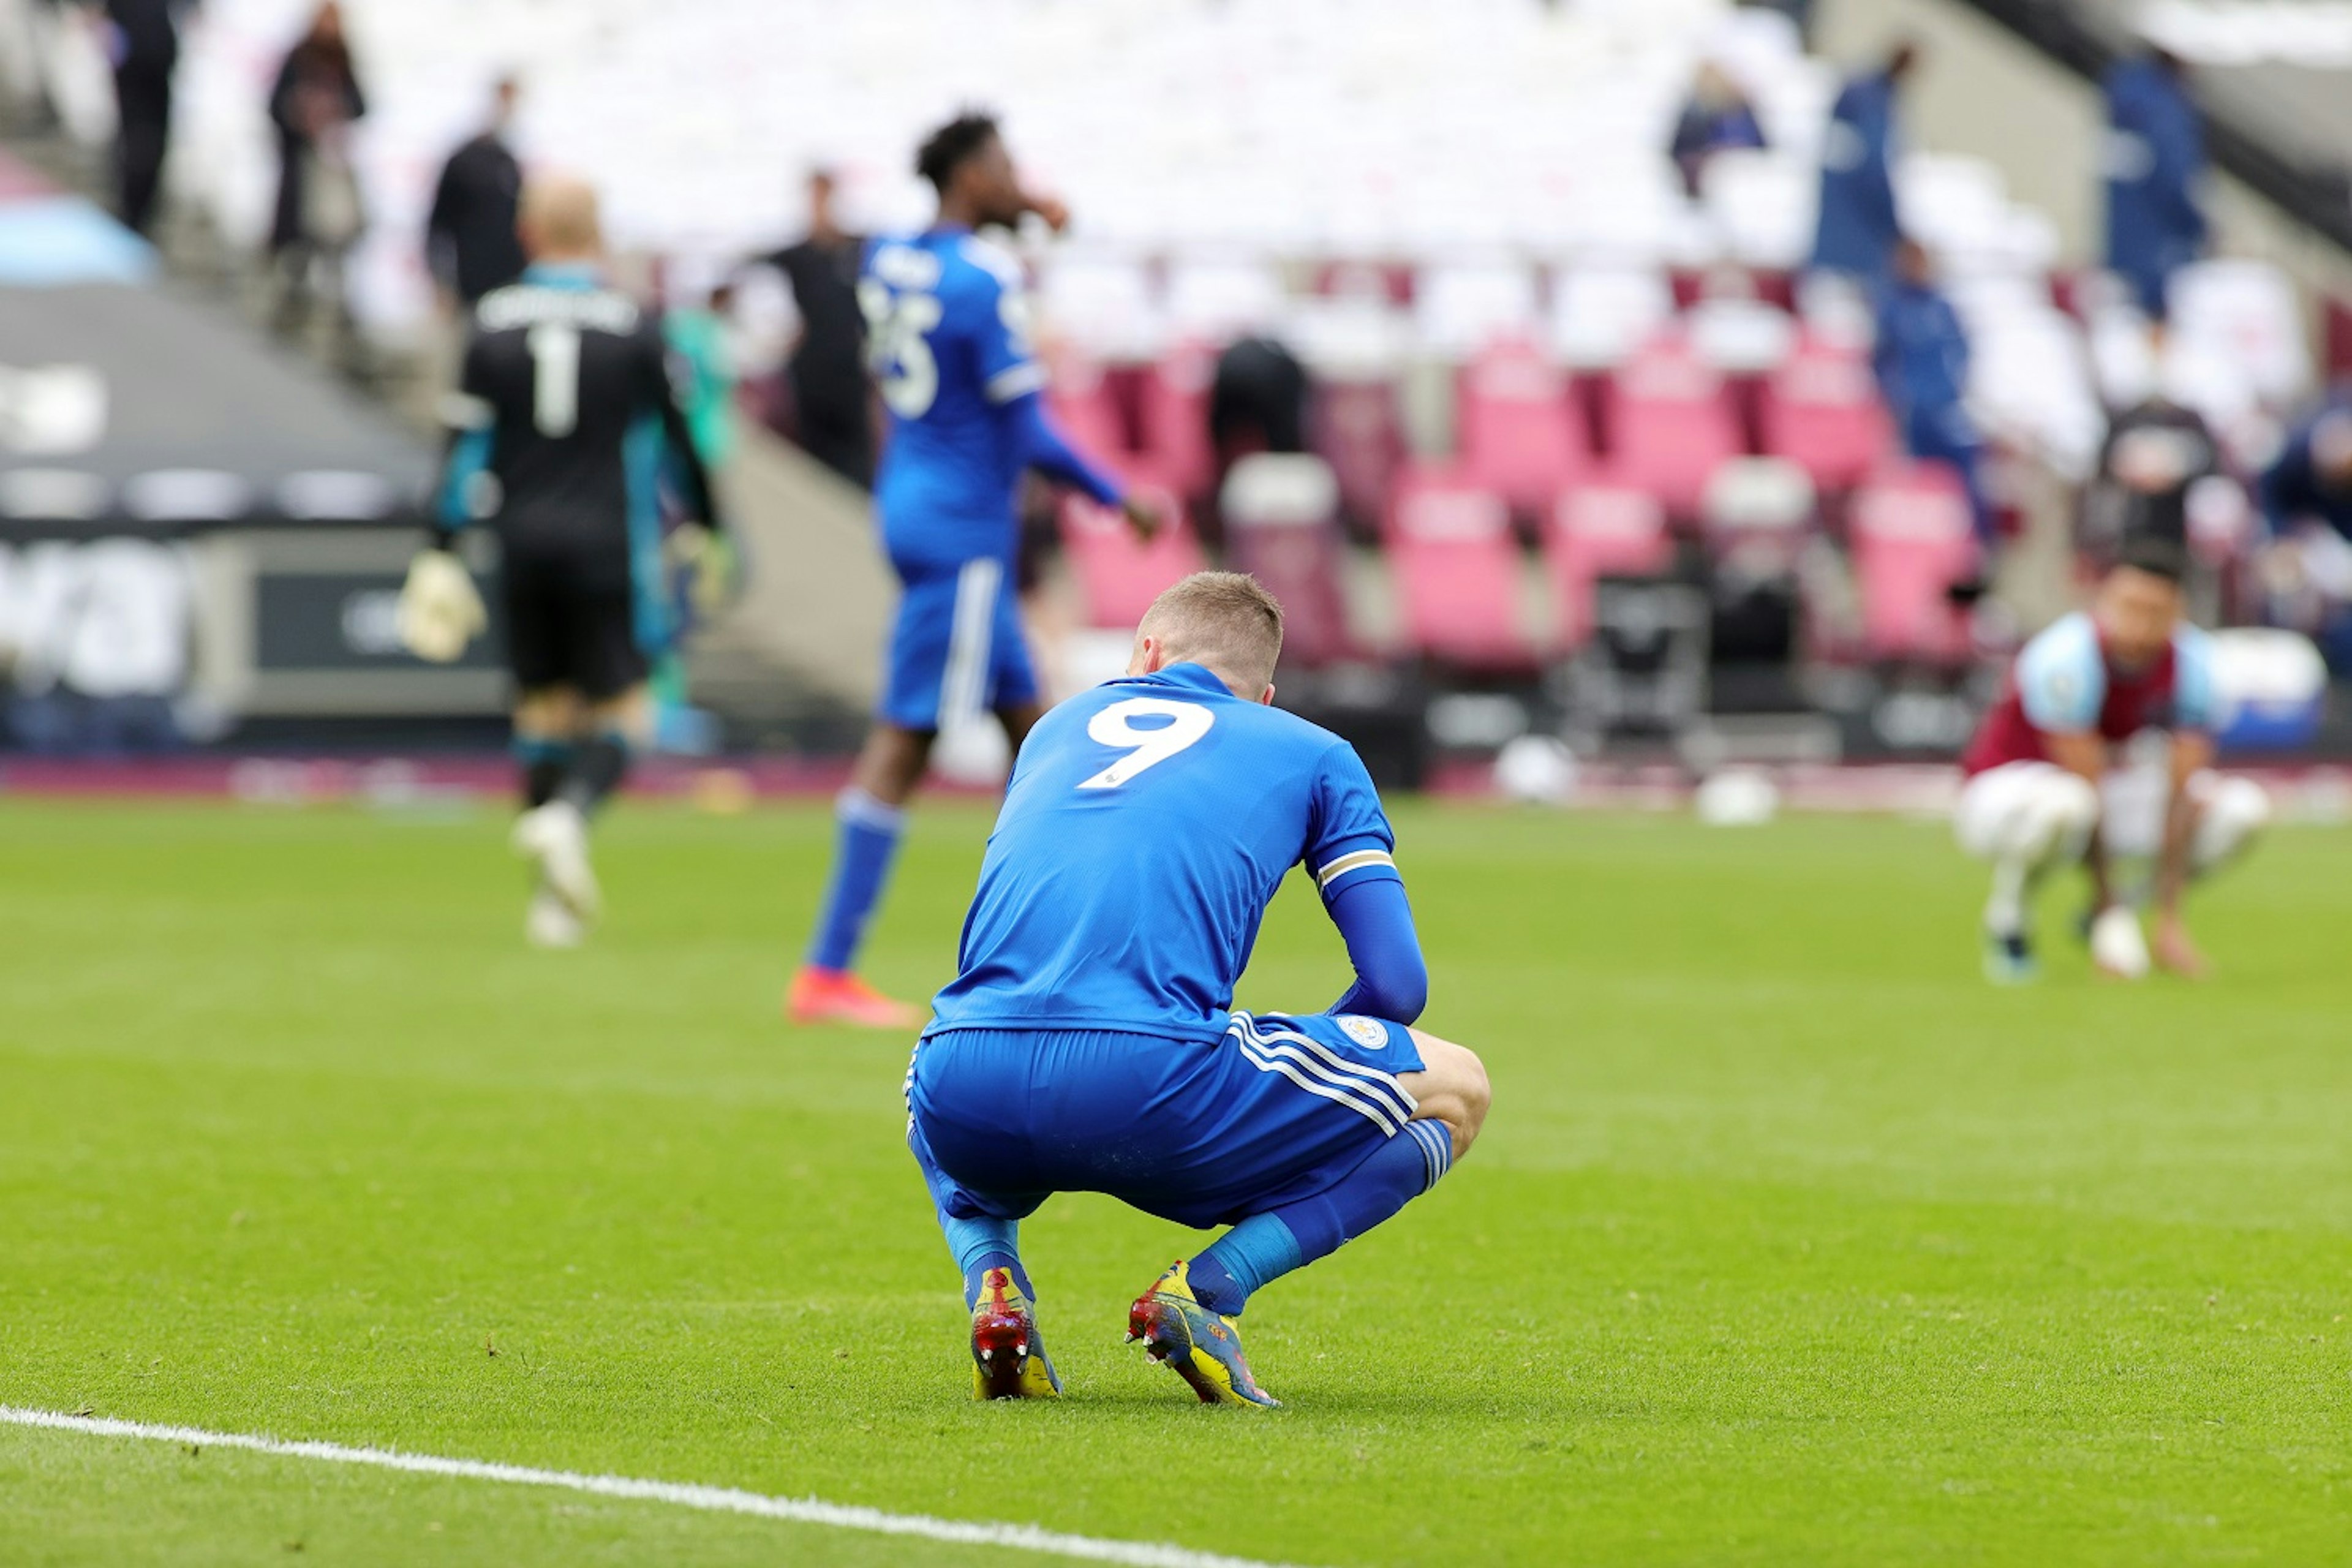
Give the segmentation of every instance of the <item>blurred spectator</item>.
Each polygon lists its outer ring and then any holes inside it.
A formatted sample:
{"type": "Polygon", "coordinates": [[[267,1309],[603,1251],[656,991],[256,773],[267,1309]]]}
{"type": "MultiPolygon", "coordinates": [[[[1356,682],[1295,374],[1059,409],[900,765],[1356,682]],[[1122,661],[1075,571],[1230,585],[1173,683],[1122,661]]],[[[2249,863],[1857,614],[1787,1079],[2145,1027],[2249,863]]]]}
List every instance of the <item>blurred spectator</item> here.
{"type": "Polygon", "coordinates": [[[169,138],[173,78],[178,59],[178,14],[188,7],[184,0],[103,0],[109,60],[113,68],[118,119],[114,160],[119,216],[126,226],[143,236],[151,231],[169,138]]]}
{"type": "Polygon", "coordinates": [[[1874,284],[1885,279],[1900,234],[1891,174],[1899,132],[1895,113],[1899,89],[1918,61],[1918,47],[1907,41],[1897,44],[1880,70],[1852,78],[1837,96],[1823,139],[1817,237],[1811,264],[1814,268],[1853,274],[1874,284]]]}
{"type": "Polygon", "coordinates": [[[2285,537],[2305,522],[2323,522],[2347,540],[2352,540],[2352,400],[2340,395],[2291,434],[2275,460],[2261,477],[2257,495],[2264,521],[2273,537],[2285,537]]]}
{"type": "Polygon", "coordinates": [[[1208,409],[1209,432],[1220,474],[1241,457],[1258,452],[1297,453],[1305,451],[1308,379],[1298,361],[1284,344],[1269,338],[1252,336],[1240,339],[1219,354],[1213,377],[1208,409]]]}
{"type": "Polygon", "coordinates": [[[1763,149],[1768,143],[1754,110],[1735,81],[1716,64],[1703,63],[1679,117],[1670,152],[1682,177],[1687,195],[1697,198],[1706,165],[1715,153],[1729,148],[1763,149]]]}
{"type": "Polygon", "coordinates": [[[522,176],[519,162],[506,141],[519,97],[519,83],[509,76],[497,82],[489,124],[451,153],[439,176],[426,226],[426,262],[436,281],[467,310],[486,294],[520,278],[526,261],[515,226],[522,176]]]}
{"type": "Polygon", "coordinates": [[[1981,481],[1982,443],[1964,402],[1970,347],[1957,311],[1937,285],[1927,253],[1917,242],[1903,238],[1895,245],[1893,275],[1879,293],[1874,363],[1881,390],[1905,450],[1915,458],[1949,463],[1965,483],[1979,541],[1989,549],[1993,542],[1992,518],[1981,481]]]}
{"type": "Polygon", "coordinates": [[[330,0],[319,7],[304,35],[281,65],[268,101],[269,115],[278,131],[282,167],[268,247],[282,275],[278,322],[280,331],[298,331],[309,313],[318,279],[323,273],[331,290],[339,323],[350,337],[350,315],[342,275],[343,258],[363,226],[364,216],[350,154],[350,125],[365,113],[365,101],[357,80],[338,5],[330,0]]]}
{"type": "Polygon", "coordinates": [[[2126,541],[2155,537],[2184,551],[2190,545],[2188,494],[2198,481],[2221,471],[2220,451],[2208,426],[2197,412],[2169,400],[2159,391],[2116,415],[2111,421],[2084,502],[2079,544],[2083,552],[2102,568],[2116,561],[2126,541]]]}
{"type": "Polygon", "coordinates": [[[2130,282],[2147,313],[2160,319],[2166,310],[2166,287],[2172,273],[2199,258],[2208,231],[2197,193],[2206,163],[2202,118],[2187,88],[2185,64],[2160,48],[2141,58],[2121,61],[2109,69],[2103,85],[2109,123],[2104,158],[2107,210],[2106,266],[2130,282]]]}
{"type": "Polygon", "coordinates": [[[865,325],[856,289],[862,261],[862,241],[841,227],[835,214],[835,182],[830,171],[818,169],[808,177],[810,220],[807,237],[766,258],[788,279],[803,326],[786,372],[797,410],[799,444],[821,462],[861,487],[871,488],[874,467],[873,418],[864,360],[865,325]]]}
{"type": "Polygon", "coordinates": [[[735,440],[733,415],[737,380],[736,357],[730,342],[728,320],[733,302],[733,287],[726,279],[700,275],[708,269],[678,268],[688,276],[672,279],[671,295],[687,302],[674,306],[664,314],[664,333],[671,353],[677,396],[693,442],[706,468],[715,473],[730,458],[735,440]]]}

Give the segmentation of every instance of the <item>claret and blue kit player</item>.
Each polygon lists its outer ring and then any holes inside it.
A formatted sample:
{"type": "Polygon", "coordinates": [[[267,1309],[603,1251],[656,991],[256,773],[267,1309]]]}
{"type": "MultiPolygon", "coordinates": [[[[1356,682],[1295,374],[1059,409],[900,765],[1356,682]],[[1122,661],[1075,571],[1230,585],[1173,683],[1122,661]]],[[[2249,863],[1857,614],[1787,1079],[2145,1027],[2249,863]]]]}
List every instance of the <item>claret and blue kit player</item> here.
{"type": "Polygon", "coordinates": [[[875,493],[882,542],[903,589],[889,639],[885,689],[872,729],[837,806],[839,841],[816,931],[786,1002],[793,1020],[912,1029],[922,1015],[872,990],[853,973],[858,946],[887,881],[908,802],[940,730],[993,712],[1017,749],[1040,713],[1039,688],[1019,626],[1013,577],[1016,487],[1031,468],[1126,511],[1133,527],[1148,536],[1157,519],[1118,481],[1068,446],[1043,412],[1046,372],[1033,352],[1022,273],[1014,257],[973,232],[983,226],[1013,226],[1031,210],[1058,217],[1055,205],[1024,192],[992,120],[967,114],[940,128],[919,151],[917,171],[939,192],[938,221],[920,235],[874,242],[856,288],[868,334],[868,357],[890,424],[875,493]]]}
{"type": "Polygon", "coordinates": [[[1999,984],[2031,981],[2038,972],[2028,923],[2028,901],[2034,886],[2055,868],[2079,863],[2091,882],[2083,930],[2098,967],[2116,978],[2138,978],[2153,961],[2180,974],[2200,975],[2206,965],[2180,915],[2187,884],[2235,860],[2270,816],[2269,800],[2258,784],[2213,773],[2215,700],[2210,637],[2183,617],[2181,581],[2187,560],[2178,542],[2152,535],[2128,542],[2087,610],[2064,616],[2028,641],[1966,753],[1954,826],[1965,850],[1993,864],[1993,885],[1984,911],[1985,973],[1999,984]],[[2160,763],[2130,767],[2126,747],[2143,732],[2169,732],[2160,763]],[[2115,873],[2115,862],[2125,858],[2151,863],[2144,883],[2126,889],[2115,873]],[[2137,904],[2153,904],[2153,932],[2143,932],[2137,904]]]}
{"type": "Polygon", "coordinates": [[[957,978],[940,992],[908,1072],[908,1142],[925,1175],[971,1307],[975,1391],[981,1397],[1051,1396],[1061,1390],[1038,1329],[1036,1292],[1019,1248],[1018,1223],[1056,1192],[1099,1191],[1178,1225],[1230,1227],[1204,1251],[1171,1268],[1131,1305],[1128,1331],[1208,1403],[1273,1405],[1243,1355],[1239,1320],[1255,1291],[1382,1223],[1435,1184],[1476,1138],[1489,1102],[1485,1070],[1473,1052],[1416,1029],[1428,983],[1385,812],[1360,758],[1345,741],[1271,704],[1282,612],[1253,578],[1201,573],[1164,592],[1141,622],[1127,676],[1065,702],[1042,718],[1020,752],[961,939],[957,978]],[[1230,1010],[1265,910],[1286,875],[1304,867],[1349,953],[1356,982],[1325,1012],[1283,1016],[1230,1010]]]}

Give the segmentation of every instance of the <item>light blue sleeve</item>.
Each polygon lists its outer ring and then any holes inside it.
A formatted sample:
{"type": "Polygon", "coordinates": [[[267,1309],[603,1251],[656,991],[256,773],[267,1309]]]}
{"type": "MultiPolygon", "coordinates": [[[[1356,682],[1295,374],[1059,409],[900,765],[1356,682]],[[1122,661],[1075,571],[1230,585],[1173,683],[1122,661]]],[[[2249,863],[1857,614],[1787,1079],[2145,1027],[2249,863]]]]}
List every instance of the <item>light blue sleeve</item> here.
{"type": "Polygon", "coordinates": [[[2216,722],[2216,700],[2211,637],[2200,627],[2184,626],[2176,633],[2174,642],[2175,667],[2172,723],[2179,731],[2210,731],[2216,722]]]}
{"type": "Polygon", "coordinates": [[[2105,697],[2105,675],[2095,628],[2088,616],[2076,614],[2059,621],[2032,639],[2019,656],[2016,677],[2024,713],[2034,727],[2046,732],[2074,733],[2095,729],[2105,697]]]}

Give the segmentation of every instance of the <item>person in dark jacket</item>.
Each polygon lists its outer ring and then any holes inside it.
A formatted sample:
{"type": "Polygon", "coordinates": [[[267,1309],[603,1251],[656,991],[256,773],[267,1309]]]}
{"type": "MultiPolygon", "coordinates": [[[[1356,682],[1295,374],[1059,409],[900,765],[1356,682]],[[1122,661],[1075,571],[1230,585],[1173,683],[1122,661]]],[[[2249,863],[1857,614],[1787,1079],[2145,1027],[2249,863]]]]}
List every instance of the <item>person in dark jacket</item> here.
{"type": "Polygon", "coordinates": [[[1874,285],[1885,281],[1900,234],[1891,173],[1899,135],[1896,113],[1900,88],[1915,68],[1919,56],[1916,47],[1906,41],[1894,48],[1883,68],[1850,79],[1835,99],[1823,142],[1817,237],[1811,266],[1816,269],[1851,274],[1874,285]]]}
{"type": "Polygon", "coordinates": [[[2114,416],[2099,455],[2094,481],[2085,497],[2078,549],[2102,568],[2118,558],[2126,542],[2151,537],[2184,551],[2189,547],[2188,492],[2200,480],[2222,469],[2218,445],[2201,416],[2157,392],[2114,416]]]}
{"type": "Polygon", "coordinates": [[[521,166],[506,141],[519,95],[519,83],[509,76],[497,82],[491,122],[453,153],[441,171],[426,225],[427,263],[436,279],[467,310],[491,290],[518,279],[527,263],[515,226],[521,186],[521,166]]]}
{"type": "Polygon", "coordinates": [[[104,0],[109,57],[113,68],[119,126],[114,152],[118,215],[125,226],[144,237],[152,228],[170,132],[173,80],[179,52],[178,13],[185,8],[183,0],[104,0]]]}
{"type": "Polygon", "coordinates": [[[1761,149],[1769,144],[1753,108],[1736,82],[1718,67],[1711,63],[1702,66],[1679,118],[1669,153],[1681,175],[1687,195],[1698,197],[1706,165],[1716,153],[1728,149],[1761,149]]]}
{"type": "Polygon", "coordinates": [[[268,104],[278,138],[282,166],[268,247],[284,280],[277,320],[280,330],[293,332],[309,314],[316,273],[325,271],[347,336],[350,322],[341,283],[341,260],[364,225],[350,157],[349,127],[365,114],[365,100],[357,80],[339,5],[330,0],[319,7],[304,35],[284,58],[268,104]]]}
{"type": "Polygon", "coordinates": [[[765,258],[787,278],[802,321],[801,334],[789,360],[787,374],[797,412],[799,443],[810,455],[860,487],[871,489],[874,474],[874,426],[865,360],[865,324],[856,288],[863,262],[863,241],[839,226],[835,205],[835,184],[831,172],[820,168],[808,176],[810,230],[805,237],[765,258]]]}
{"type": "Polygon", "coordinates": [[[2257,498],[2266,526],[2274,537],[2285,536],[2305,521],[2322,522],[2347,540],[2352,540],[2352,394],[2338,393],[2321,411],[2296,426],[2258,483],[2257,498]]]}
{"type": "Polygon", "coordinates": [[[1982,440],[1965,405],[1970,346],[1958,313],[1936,283],[1927,252],[1916,241],[1901,239],[1895,248],[1893,275],[1879,294],[1874,365],[1881,390],[1906,452],[1916,458],[1947,462],[1956,469],[1966,487],[1979,542],[1989,548],[1993,542],[1993,518],[1981,481],[1982,440]]]}
{"type": "Polygon", "coordinates": [[[2206,163],[2202,118],[2186,85],[2186,68],[2179,58],[2160,50],[2113,66],[2103,83],[2109,121],[2104,157],[2107,218],[2106,265],[2130,283],[2147,313],[2160,320],[2165,313],[2167,284],[2174,272],[2196,259],[2204,248],[2208,227],[2197,191],[2206,163]]]}

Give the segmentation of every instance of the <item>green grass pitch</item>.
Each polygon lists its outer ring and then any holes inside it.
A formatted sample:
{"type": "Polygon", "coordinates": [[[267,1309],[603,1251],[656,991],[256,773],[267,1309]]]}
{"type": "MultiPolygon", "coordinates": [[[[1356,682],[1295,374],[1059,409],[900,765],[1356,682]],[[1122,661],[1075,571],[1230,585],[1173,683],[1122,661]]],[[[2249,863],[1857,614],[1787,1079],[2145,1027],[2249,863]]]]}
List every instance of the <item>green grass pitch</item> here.
{"type": "MultiPolygon", "coordinates": [[[[2097,984],[2047,902],[2051,975],[2029,992],[1987,989],[1971,942],[1980,879],[1933,823],[1822,818],[1713,832],[1677,819],[1403,807],[1401,850],[1435,972],[1430,1026],[1482,1051],[1497,1093],[1485,1141],[1434,1194],[1252,1306],[1253,1357],[1283,1411],[1206,1410],[1120,1341],[1125,1302],[1195,1237],[1093,1197],[1058,1199],[1024,1233],[1070,1398],[1056,1406],[971,1405],[956,1281],[901,1141],[903,1040],[787,1031],[775,1016],[788,956],[809,922],[831,830],[816,806],[723,819],[630,805],[600,837],[612,916],[587,952],[527,952],[499,816],[50,805],[0,802],[0,1404],[667,1479],[1187,1546],[1306,1563],[2322,1563],[2352,1558],[2352,834],[2283,829],[2195,908],[2220,977],[2208,986],[2097,984]]],[[[0,1426],[0,1563],[979,1563],[981,1551],[467,1481],[0,1426]]],[[[944,981],[987,820],[970,805],[923,808],[874,943],[874,977],[914,995],[944,981]]],[[[1345,978],[1338,942],[1297,878],[1271,915],[1241,1000],[1265,1008],[1323,1006],[1345,978]]]]}

